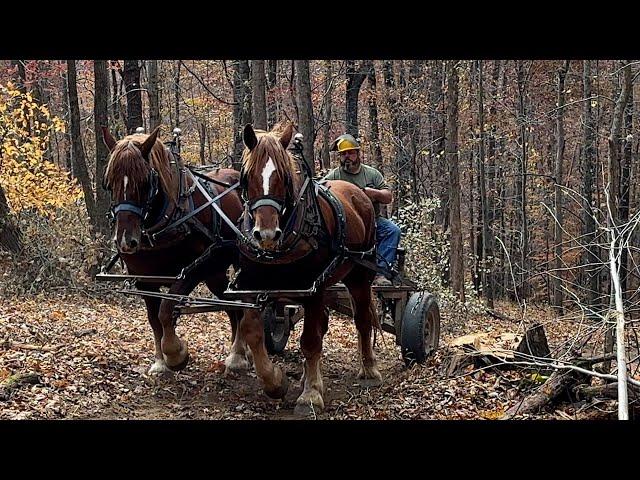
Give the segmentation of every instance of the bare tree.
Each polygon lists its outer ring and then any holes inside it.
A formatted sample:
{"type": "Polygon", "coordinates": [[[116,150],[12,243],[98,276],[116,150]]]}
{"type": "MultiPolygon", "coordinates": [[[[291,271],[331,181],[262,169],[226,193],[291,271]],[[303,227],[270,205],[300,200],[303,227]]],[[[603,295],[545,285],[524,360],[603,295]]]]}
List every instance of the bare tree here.
{"type": "Polygon", "coordinates": [[[461,302],[465,297],[464,286],[463,249],[460,210],[460,191],[458,138],[458,61],[450,60],[446,64],[447,92],[446,96],[447,116],[445,152],[449,168],[449,176],[450,218],[451,236],[450,261],[451,285],[461,302]]]}
{"type": "Polygon", "coordinates": [[[493,308],[493,282],[490,275],[490,269],[489,260],[493,253],[493,239],[490,233],[489,222],[489,208],[486,188],[485,165],[485,161],[484,102],[483,69],[484,61],[478,60],[478,119],[480,135],[480,140],[478,160],[479,190],[482,225],[481,245],[482,263],[482,271],[481,275],[483,296],[487,299],[487,304],[489,308],[493,308]]]}
{"type": "Polygon", "coordinates": [[[377,94],[376,87],[376,75],[374,63],[373,61],[368,61],[366,70],[368,87],[369,90],[368,95],[369,121],[370,131],[369,138],[371,145],[373,163],[378,170],[383,171],[383,165],[382,152],[378,124],[377,94]]]}
{"type": "Polygon", "coordinates": [[[311,88],[309,70],[309,60],[295,60],[296,78],[296,87],[297,101],[299,108],[299,130],[303,136],[304,157],[311,168],[313,174],[315,174],[314,137],[313,112],[313,107],[311,97],[311,88]]]}
{"type": "Polygon", "coordinates": [[[72,160],[73,170],[81,185],[84,195],[87,210],[91,220],[93,228],[98,228],[98,222],[96,216],[96,209],[93,191],[88,171],[83,143],[82,141],[80,125],[80,117],[77,88],[77,77],[75,60],[67,60],[67,70],[69,117],[70,130],[72,150],[72,160]]]}
{"type": "Polygon", "coordinates": [[[161,124],[160,106],[158,70],[158,60],[148,60],[149,82],[148,88],[149,104],[149,114],[150,118],[149,125],[149,132],[153,131],[157,126],[161,124]]]}
{"type": "Polygon", "coordinates": [[[124,65],[124,80],[127,102],[127,132],[130,134],[135,132],[136,128],[140,127],[144,125],[142,111],[142,101],[140,75],[140,65],[138,60],[125,60],[124,65]]]}
{"type": "Polygon", "coordinates": [[[557,72],[557,97],[556,120],[556,150],[554,199],[556,223],[554,225],[555,261],[554,290],[554,305],[560,313],[563,309],[563,301],[562,280],[561,273],[563,264],[562,260],[563,224],[563,205],[562,186],[564,185],[563,176],[563,169],[565,142],[564,124],[563,122],[565,106],[565,80],[569,67],[569,61],[566,59],[557,72]]]}
{"type": "Polygon", "coordinates": [[[94,60],[94,67],[95,88],[94,105],[94,123],[96,160],[95,164],[96,194],[96,225],[99,231],[108,237],[110,233],[110,227],[106,215],[108,211],[110,199],[107,191],[102,188],[104,172],[106,167],[109,151],[103,140],[102,126],[108,126],[108,105],[109,87],[106,61],[102,60],[94,60]]]}
{"type": "Polygon", "coordinates": [[[266,130],[267,128],[267,112],[265,88],[266,81],[265,76],[264,60],[252,60],[251,76],[252,92],[253,124],[255,128],[266,130]]]}
{"type": "Polygon", "coordinates": [[[359,135],[358,114],[358,100],[360,89],[367,75],[361,65],[357,65],[354,60],[346,60],[346,76],[347,80],[346,93],[346,113],[345,124],[346,132],[356,137],[359,135]]]}
{"type": "Polygon", "coordinates": [[[329,146],[331,139],[329,138],[330,132],[332,111],[333,101],[332,103],[333,83],[333,68],[331,59],[323,61],[324,71],[324,81],[323,85],[324,95],[321,112],[322,122],[323,141],[321,155],[321,160],[322,168],[326,170],[330,168],[330,159],[329,146]]]}
{"type": "Polygon", "coordinates": [[[277,70],[278,64],[277,60],[268,60],[268,67],[266,71],[267,83],[267,117],[268,129],[271,129],[278,121],[280,110],[279,102],[275,92],[277,85],[278,78],[277,75],[277,70]]]}

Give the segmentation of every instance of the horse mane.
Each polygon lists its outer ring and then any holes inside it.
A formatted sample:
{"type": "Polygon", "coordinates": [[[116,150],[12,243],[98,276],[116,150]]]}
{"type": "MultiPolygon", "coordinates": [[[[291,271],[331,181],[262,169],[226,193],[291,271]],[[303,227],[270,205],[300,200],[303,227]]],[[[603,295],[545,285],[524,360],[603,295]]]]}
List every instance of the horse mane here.
{"type": "Polygon", "coordinates": [[[172,189],[172,171],[170,163],[170,152],[158,139],[154,144],[149,155],[148,163],[142,156],[139,148],[149,135],[145,134],[133,134],[125,137],[118,142],[111,153],[105,172],[105,182],[117,198],[122,198],[124,185],[121,180],[126,174],[131,189],[140,197],[140,189],[149,176],[151,166],[158,172],[161,186],[167,196],[177,203],[178,192],[174,185],[172,189]]]}
{"type": "Polygon", "coordinates": [[[280,142],[280,136],[286,125],[281,122],[275,125],[271,131],[267,132],[263,130],[255,129],[254,131],[258,139],[258,143],[254,149],[250,151],[245,149],[243,161],[245,172],[250,175],[256,169],[259,159],[270,157],[274,162],[276,166],[276,172],[280,177],[283,172],[289,172],[291,179],[297,187],[298,182],[296,173],[298,173],[298,166],[293,156],[284,148],[280,142]]]}

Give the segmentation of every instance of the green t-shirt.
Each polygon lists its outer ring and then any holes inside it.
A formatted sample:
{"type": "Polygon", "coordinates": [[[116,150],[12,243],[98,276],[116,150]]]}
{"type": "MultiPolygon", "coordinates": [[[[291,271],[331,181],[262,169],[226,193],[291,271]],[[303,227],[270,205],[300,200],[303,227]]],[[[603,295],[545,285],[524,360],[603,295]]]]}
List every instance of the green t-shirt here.
{"type": "MultiPolygon", "coordinates": [[[[381,172],[374,168],[365,164],[361,164],[361,170],[356,174],[352,174],[345,171],[342,167],[338,167],[328,172],[324,179],[329,180],[341,180],[349,182],[361,188],[368,187],[378,189],[389,189],[381,172]]],[[[377,216],[380,216],[380,203],[376,201],[373,201],[374,209],[377,216]]]]}

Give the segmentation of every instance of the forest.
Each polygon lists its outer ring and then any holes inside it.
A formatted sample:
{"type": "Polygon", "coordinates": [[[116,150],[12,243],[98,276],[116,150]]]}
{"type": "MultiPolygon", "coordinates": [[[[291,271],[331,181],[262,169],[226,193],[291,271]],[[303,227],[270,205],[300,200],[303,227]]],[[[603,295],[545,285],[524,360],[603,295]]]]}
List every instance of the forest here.
{"type": "Polygon", "coordinates": [[[363,163],[381,171],[394,196],[381,213],[400,227],[405,276],[437,300],[441,316],[438,348],[422,363],[406,365],[392,335],[377,330],[373,339],[383,384],[372,388],[356,385],[358,336],[351,317],[332,311],[322,353],[326,410],[310,414],[319,419],[637,419],[640,384],[638,329],[640,270],[636,261],[640,244],[638,197],[640,93],[635,93],[640,64],[632,60],[128,60],[0,60],[0,330],[0,419],[90,418],[95,419],[289,419],[304,380],[300,324],[293,329],[285,351],[271,358],[293,381],[285,398],[275,402],[263,393],[257,373],[227,374],[224,360],[230,350],[231,329],[223,311],[181,316],[176,329],[190,341],[190,364],[174,375],[150,375],[154,344],[143,300],[117,292],[117,284],[96,282],[96,275],[117,251],[110,217],[111,197],[103,186],[110,150],[103,139],[105,126],[115,139],[160,128],[159,140],[171,142],[179,128],[180,156],[188,166],[241,169],[245,124],[266,131],[287,121],[301,134],[304,155],[316,180],[340,164],[331,144],[345,132],[359,139],[363,163]]]}

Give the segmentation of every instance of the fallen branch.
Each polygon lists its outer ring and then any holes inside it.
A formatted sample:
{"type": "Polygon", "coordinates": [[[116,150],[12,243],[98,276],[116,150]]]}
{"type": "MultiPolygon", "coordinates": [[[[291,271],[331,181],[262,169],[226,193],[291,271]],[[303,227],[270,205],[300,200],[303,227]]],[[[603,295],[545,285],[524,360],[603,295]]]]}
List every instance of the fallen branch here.
{"type": "Polygon", "coordinates": [[[561,394],[566,391],[570,391],[577,384],[585,380],[585,375],[577,374],[574,372],[563,372],[555,371],[549,378],[534,394],[530,395],[517,404],[508,409],[500,420],[512,419],[515,415],[534,413],[555,400],[561,394]]]}
{"type": "MultiPolygon", "coordinates": [[[[618,382],[614,382],[598,386],[578,386],[575,390],[579,399],[591,399],[595,397],[618,399],[618,382]]],[[[629,398],[633,400],[640,400],[640,387],[634,386],[636,385],[627,384],[628,388],[629,398]]]]}
{"type": "Polygon", "coordinates": [[[509,317],[494,310],[489,309],[485,309],[486,313],[493,317],[498,319],[515,323],[519,323],[519,320],[514,319],[509,317]]]}
{"type": "Polygon", "coordinates": [[[4,347],[7,349],[11,348],[14,349],[36,351],[53,352],[58,350],[62,346],[52,346],[38,345],[9,342],[5,342],[4,347]]]}

